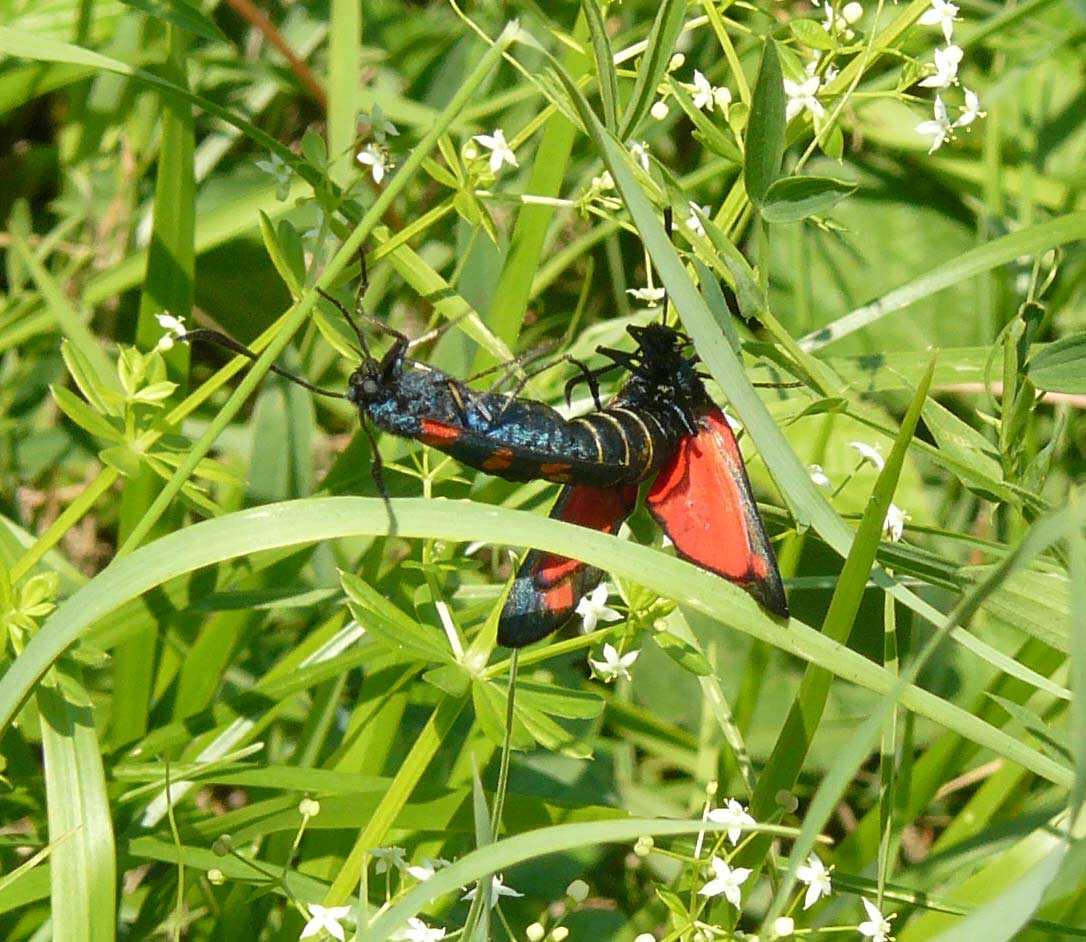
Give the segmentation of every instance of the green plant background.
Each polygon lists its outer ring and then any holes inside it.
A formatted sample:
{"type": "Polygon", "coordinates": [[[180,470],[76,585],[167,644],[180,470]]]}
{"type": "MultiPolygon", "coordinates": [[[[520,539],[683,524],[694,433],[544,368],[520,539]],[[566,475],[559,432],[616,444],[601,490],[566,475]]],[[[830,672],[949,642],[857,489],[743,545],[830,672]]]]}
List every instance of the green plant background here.
{"type": "MultiPolygon", "coordinates": [[[[1075,0],[963,4],[954,37],[965,51],[962,85],[978,90],[987,115],[933,154],[914,127],[930,115],[931,95],[915,85],[940,35],[916,23],[930,4],[874,5],[823,51],[841,71],[822,86],[828,121],[784,120],[783,79],[799,80],[826,10],[797,2],[552,4],[332,3],[268,7],[145,2],[8,4],[0,10],[0,251],[0,609],[0,939],[296,939],[307,921],[301,903],[349,904],[359,939],[387,939],[412,915],[476,938],[523,938],[531,921],[560,922],[577,939],[769,936],[776,916],[857,938],[861,896],[878,901],[900,940],[1073,938],[1086,935],[1081,805],[1086,785],[1086,558],[1082,500],[1085,406],[1083,5],[1075,0]],[[342,388],[353,365],[349,333],[315,286],[351,299],[359,249],[369,256],[366,309],[413,336],[444,326],[423,359],[462,377],[532,350],[587,359],[652,317],[625,293],[652,276],[665,287],[721,398],[744,425],[743,450],[787,580],[794,619],[777,622],[738,589],[668,555],[644,512],[631,519],[632,543],[547,520],[552,485],[504,483],[387,436],[380,443],[398,526],[394,537],[371,478],[368,444],[348,403],[314,397],[266,371],[272,360],[328,388],[342,388]],[[570,551],[611,573],[626,620],[586,637],[570,631],[519,656],[515,710],[507,714],[511,659],[493,641],[511,546],[570,551]],[[696,896],[709,874],[690,863],[706,796],[739,798],[759,821],[731,862],[752,869],[741,910],[696,896]],[[184,344],[154,355],[162,310],[224,331],[262,352],[257,365],[184,344]],[[425,882],[377,876],[370,850],[391,844],[456,862],[425,882]],[[833,870],[835,895],[807,913],[796,907],[795,871],[814,847],[833,870]],[[630,681],[605,686],[587,672],[606,641],[641,652],[630,681]],[[459,887],[498,871],[521,893],[493,912],[461,901],[459,887]],[[696,67],[733,95],[729,113],[698,111],[687,86],[696,67]],[[520,164],[490,175],[473,138],[502,128],[520,164]],[[352,157],[377,140],[396,167],[378,185],[352,157]],[[902,543],[881,533],[891,501],[910,515],[902,543]],[[885,470],[861,462],[852,441],[880,446],[885,470]],[[514,746],[505,797],[496,800],[505,741],[514,746]],[[701,237],[686,225],[691,203],[706,208],[701,237]],[[654,157],[647,173],[628,152],[644,140],[654,157]],[[674,239],[660,225],[663,204],[680,214],[674,239]],[[572,879],[589,883],[588,901],[563,898],[572,879]],[[836,490],[817,488],[807,470],[817,462],[836,490]],[[321,813],[303,820],[303,798],[319,799],[321,813]],[[400,133],[375,138],[383,116],[400,133]]],[[[568,373],[557,367],[534,377],[523,394],[558,404],[568,373]]]]}

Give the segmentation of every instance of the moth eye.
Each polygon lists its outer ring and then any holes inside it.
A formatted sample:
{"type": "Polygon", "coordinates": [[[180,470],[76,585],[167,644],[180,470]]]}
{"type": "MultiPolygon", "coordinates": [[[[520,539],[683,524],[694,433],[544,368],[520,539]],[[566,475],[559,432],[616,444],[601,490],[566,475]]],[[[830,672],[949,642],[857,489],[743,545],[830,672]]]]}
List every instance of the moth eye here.
{"type": "Polygon", "coordinates": [[[362,383],[363,392],[368,396],[374,396],[378,391],[378,385],[374,379],[367,379],[362,383]]]}

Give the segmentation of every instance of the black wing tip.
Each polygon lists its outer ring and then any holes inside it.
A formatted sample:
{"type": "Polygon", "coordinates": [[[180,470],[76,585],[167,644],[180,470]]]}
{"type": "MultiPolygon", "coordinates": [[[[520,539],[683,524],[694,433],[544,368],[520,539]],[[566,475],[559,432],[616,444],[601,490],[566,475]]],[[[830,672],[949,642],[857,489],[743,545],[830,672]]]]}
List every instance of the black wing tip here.
{"type": "Polygon", "coordinates": [[[749,594],[765,608],[772,613],[782,618],[790,618],[790,612],[786,596],[778,576],[778,580],[750,582],[743,586],[749,594]]]}
{"type": "Polygon", "coordinates": [[[522,573],[515,579],[502,611],[498,624],[497,643],[505,648],[521,648],[540,640],[562,627],[574,613],[574,608],[564,606],[556,609],[547,608],[544,593],[537,589],[531,574],[534,570],[535,559],[530,555],[522,568],[522,573]]]}
{"type": "Polygon", "coordinates": [[[515,649],[525,647],[538,641],[562,627],[569,619],[573,612],[565,612],[557,614],[537,610],[526,612],[503,612],[498,625],[497,642],[503,647],[515,649]]]}

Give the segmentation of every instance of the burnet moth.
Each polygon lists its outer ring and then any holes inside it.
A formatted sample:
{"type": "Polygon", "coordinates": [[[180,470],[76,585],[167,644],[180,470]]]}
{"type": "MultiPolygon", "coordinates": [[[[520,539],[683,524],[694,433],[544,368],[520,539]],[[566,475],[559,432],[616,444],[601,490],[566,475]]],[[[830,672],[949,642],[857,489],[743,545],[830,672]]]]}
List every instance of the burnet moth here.
{"type": "MultiPolygon", "coordinates": [[[[544,403],[507,393],[475,391],[462,381],[409,358],[412,343],[406,335],[363,313],[365,320],[394,339],[380,359],[372,354],[359,324],[345,306],[326,294],[345,316],[358,340],[361,358],[344,394],[318,387],[273,365],[270,369],[317,394],[355,403],[373,452],[372,471],[379,493],[388,500],[373,428],[429,445],[472,467],[514,481],[545,480],[565,485],[550,516],[613,534],[636,506],[639,483],[657,475],[647,497],[647,506],[684,557],[743,586],[773,613],[787,615],[787,604],[773,553],[755,506],[738,447],[723,414],[706,393],[694,356],[685,356],[690,341],[665,323],[627,328],[638,347],[632,352],[599,348],[611,363],[594,371],[573,360],[581,372],[567,384],[567,400],[572,386],[585,381],[597,407],[586,415],[568,419],[544,403]],[[600,404],[597,377],[619,367],[631,373],[612,403],[600,404]]],[[[523,561],[499,622],[498,641],[507,647],[520,647],[544,637],[567,621],[581,596],[597,584],[603,574],[579,561],[532,549],[523,561]]],[[[197,328],[179,339],[210,341],[255,360],[256,353],[219,331],[197,328]]]]}
{"type": "MultiPolygon", "coordinates": [[[[612,365],[594,373],[575,360],[582,373],[576,380],[588,382],[598,409],[584,416],[568,419],[546,404],[509,393],[474,390],[464,382],[407,357],[413,344],[405,335],[367,316],[379,329],[393,337],[392,346],[379,358],[372,355],[358,322],[342,304],[326,295],[351,323],[361,348],[361,361],[350,377],[346,394],[320,388],[273,365],[271,370],[322,396],[345,399],[357,406],[363,427],[373,446],[373,472],[380,494],[386,495],[373,428],[434,447],[467,465],[512,481],[539,480],[607,489],[640,482],[657,470],[692,428],[676,420],[667,398],[657,396],[655,386],[636,396],[631,393],[642,385],[639,375],[627,382],[637,412],[618,401],[604,408],[599,402],[596,376],[619,365],[633,364],[637,356],[611,350],[612,365]]],[[[240,343],[217,331],[197,328],[178,338],[185,341],[209,341],[255,360],[258,356],[240,343]]],[[[661,357],[655,353],[649,359],[655,364],[661,357]]]]}
{"type": "MultiPolygon", "coordinates": [[[[597,350],[613,362],[598,373],[621,365],[631,374],[608,407],[581,419],[596,431],[611,423],[605,452],[602,435],[600,453],[629,469],[630,476],[621,486],[606,488],[579,482],[564,486],[549,516],[607,533],[615,533],[636,505],[639,482],[657,474],[647,493],[646,505],[682,557],[741,586],[770,611],[783,617],[789,610],[774,554],[757,509],[737,442],[723,411],[707,395],[695,355],[686,356],[691,341],[665,323],[626,328],[638,346],[632,354],[603,347],[597,350]]],[[[539,550],[529,550],[519,569],[499,621],[498,642],[514,649],[535,642],[563,625],[571,617],[580,598],[597,585],[603,573],[577,560],[539,550]]]]}

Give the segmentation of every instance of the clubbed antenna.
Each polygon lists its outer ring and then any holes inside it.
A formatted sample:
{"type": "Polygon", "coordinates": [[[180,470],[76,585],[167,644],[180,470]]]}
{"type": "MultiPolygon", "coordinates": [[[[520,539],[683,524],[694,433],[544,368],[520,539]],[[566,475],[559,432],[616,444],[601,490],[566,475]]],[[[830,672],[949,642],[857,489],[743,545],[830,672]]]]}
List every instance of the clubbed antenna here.
{"type": "MultiPolygon", "coordinates": [[[[669,205],[664,209],[663,218],[664,228],[669,241],[673,240],[673,208],[669,205]]],[[[668,317],[669,297],[665,287],[665,291],[663,299],[661,321],[663,326],[668,326],[668,317]]]]}

